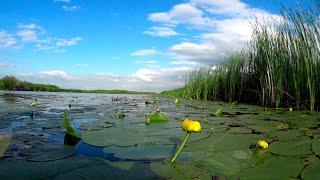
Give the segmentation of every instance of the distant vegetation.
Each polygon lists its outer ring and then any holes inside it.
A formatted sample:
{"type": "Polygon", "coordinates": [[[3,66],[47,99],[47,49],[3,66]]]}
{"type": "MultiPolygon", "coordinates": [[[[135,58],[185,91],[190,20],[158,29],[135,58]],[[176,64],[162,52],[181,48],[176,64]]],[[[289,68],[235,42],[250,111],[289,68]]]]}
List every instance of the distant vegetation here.
{"type": "Polygon", "coordinates": [[[0,90],[24,91],[36,91],[57,92],[66,92],[87,93],[94,93],[115,94],[151,94],[148,92],[139,92],[135,91],[119,90],[92,90],[72,89],[64,89],[60,88],[57,86],[49,84],[45,84],[33,83],[25,81],[21,81],[16,78],[17,77],[11,76],[6,76],[1,79],[0,80],[0,90]]]}
{"type": "Polygon", "coordinates": [[[176,95],[187,98],[199,99],[220,100],[232,102],[233,101],[258,104],[271,107],[286,107],[290,106],[299,108],[303,107],[312,110],[320,110],[320,34],[319,7],[318,11],[304,10],[292,10],[283,12],[282,16],[285,21],[280,24],[275,22],[272,25],[255,22],[253,37],[249,51],[238,52],[231,55],[225,59],[218,65],[201,68],[192,72],[187,79],[184,87],[176,90],[163,92],[164,95],[176,95]]]}

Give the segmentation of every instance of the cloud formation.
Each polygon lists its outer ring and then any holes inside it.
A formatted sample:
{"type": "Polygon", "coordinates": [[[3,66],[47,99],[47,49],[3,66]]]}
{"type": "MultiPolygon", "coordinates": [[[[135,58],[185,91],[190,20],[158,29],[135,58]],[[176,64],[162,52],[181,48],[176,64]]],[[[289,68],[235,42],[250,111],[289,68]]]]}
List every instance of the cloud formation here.
{"type": "Polygon", "coordinates": [[[159,92],[165,89],[176,88],[182,86],[184,82],[186,74],[192,69],[189,67],[178,67],[174,68],[142,68],[138,70],[134,73],[127,75],[122,75],[108,72],[106,73],[93,74],[89,76],[88,75],[72,74],[68,73],[64,71],[57,70],[47,71],[43,71],[36,73],[21,73],[16,75],[19,79],[24,80],[40,83],[47,83],[54,84],[60,87],[65,88],[71,88],[94,89],[123,89],[141,91],[146,91],[159,92]]]}
{"type": "Polygon", "coordinates": [[[132,53],[131,56],[144,56],[153,55],[158,53],[159,52],[154,49],[141,49],[143,50],[139,50],[132,53]]]}
{"type": "Polygon", "coordinates": [[[167,27],[152,27],[150,28],[146,31],[143,32],[144,34],[155,37],[169,37],[178,35],[179,34],[172,29],[173,28],[167,27]]]}
{"type": "Polygon", "coordinates": [[[178,26],[182,26],[188,31],[195,31],[199,34],[190,41],[183,41],[173,45],[168,49],[168,53],[173,57],[173,64],[191,64],[195,63],[202,64],[215,64],[218,59],[222,58],[229,53],[233,51],[237,51],[246,48],[249,41],[250,41],[253,30],[252,25],[253,20],[257,19],[260,21],[269,20],[282,20],[279,15],[272,14],[262,9],[254,8],[251,7],[247,4],[238,0],[190,0],[189,2],[181,3],[174,6],[166,12],[157,12],[149,14],[148,19],[153,22],[159,24],[172,30],[178,26]]]}

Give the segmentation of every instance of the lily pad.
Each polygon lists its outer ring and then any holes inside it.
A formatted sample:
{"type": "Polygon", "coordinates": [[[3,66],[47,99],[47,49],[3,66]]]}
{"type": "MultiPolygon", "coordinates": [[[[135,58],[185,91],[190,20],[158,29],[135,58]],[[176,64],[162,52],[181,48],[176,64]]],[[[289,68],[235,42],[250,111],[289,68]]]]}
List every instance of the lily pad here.
{"type": "Polygon", "coordinates": [[[174,163],[176,164],[167,163],[161,162],[163,163],[156,162],[155,163],[151,163],[150,166],[151,170],[155,172],[158,175],[165,179],[211,179],[211,173],[209,169],[199,164],[191,163],[174,163]]]}
{"type": "Polygon", "coordinates": [[[155,122],[166,122],[170,121],[170,119],[162,113],[160,112],[156,112],[154,113],[147,119],[146,124],[152,123],[155,122]]]}
{"type": "Polygon", "coordinates": [[[252,129],[251,129],[244,127],[233,127],[229,129],[228,132],[242,134],[248,134],[252,133],[252,129]]]}
{"type": "Polygon", "coordinates": [[[249,149],[250,146],[254,144],[260,139],[266,139],[263,135],[249,134],[236,134],[220,133],[216,133],[218,134],[214,134],[207,138],[203,140],[192,143],[188,146],[186,148],[187,151],[196,151],[203,150],[203,147],[206,147],[206,151],[218,150],[223,151],[229,151],[243,149],[249,149]]]}
{"type": "Polygon", "coordinates": [[[306,167],[303,171],[301,175],[302,179],[307,180],[313,180],[320,179],[320,161],[318,161],[306,167]]]}
{"type": "Polygon", "coordinates": [[[222,175],[228,176],[233,175],[239,172],[240,172],[240,164],[237,160],[237,159],[231,156],[226,153],[222,152],[214,152],[216,153],[212,153],[201,160],[200,159],[199,163],[203,164],[211,169],[212,174],[215,175],[221,176],[222,175]]]}
{"type": "Polygon", "coordinates": [[[0,135],[0,157],[6,156],[5,155],[6,150],[10,144],[12,138],[11,135],[0,135]]]}
{"type": "Polygon", "coordinates": [[[33,162],[21,160],[9,160],[5,162],[0,163],[0,175],[1,179],[49,179],[58,174],[67,172],[71,170],[76,169],[80,167],[84,167],[97,164],[101,164],[101,160],[93,158],[87,158],[83,157],[79,158],[72,157],[64,159],[55,161],[41,162],[33,162]]]}
{"type": "Polygon", "coordinates": [[[61,144],[63,145],[58,144],[60,145],[43,145],[34,147],[27,149],[22,150],[20,153],[23,156],[25,156],[25,159],[29,161],[39,162],[52,161],[56,160],[63,159],[70,156],[74,153],[74,148],[73,146],[65,145],[61,144]]]}
{"type": "Polygon", "coordinates": [[[291,129],[293,130],[279,131],[273,132],[268,134],[268,135],[273,138],[272,139],[280,141],[297,140],[305,134],[301,131],[296,129],[291,129]]]}
{"type": "Polygon", "coordinates": [[[139,146],[126,147],[122,147],[112,146],[104,148],[103,151],[106,153],[115,153],[114,156],[119,158],[135,160],[153,160],[158,159],[169,158],[173,152],[174,149],[173,146],[163,145],[141,145],[143,146],[137,145],[139,146]]]}
{"type": "Polygon", "coordinates": [[[270,148],[270,152],[274,153],[275,154],[282,155],[299,156],[311,154],[311,143],[312,143],[311,139],[307,138],[301,138],[303,139],[292,141],[288,141],[284,142],[278,141],[271,143],[270,148]]]}
{"type": "Polygon", "coordinates": [[[314,136],[312,144],[312,150],[316,155],[320,156],[320,136],[314,136]]]}
{"type": "Polygon", "coordinates": [[[300,159],[296,159],[280,157],[271,157],[273,158],[266,159],[264,163],[262,165],[256,166],[257,167],[247,169],[238,174],[238,175],[234,176],[234,179],[249,179],[247,180],[253,179],[251,180],[258,179],[288,179],[293,178],[293,179],[297,178],[299,174],[303,167],[303,166],[300,159]]]}
{"type": "Polygon", "coordinates": [[[93,131],[86,131],[82,133],[82,140],[86,143],[95,146],[104,147],[112,145],[123,146],[130,146],[138,144],[143,142],[144,138],[140,133],[133,129],[125,128],[127,127],[119,126],[121,127],[117,127],[105,128],[101,130],[93,131]]]}

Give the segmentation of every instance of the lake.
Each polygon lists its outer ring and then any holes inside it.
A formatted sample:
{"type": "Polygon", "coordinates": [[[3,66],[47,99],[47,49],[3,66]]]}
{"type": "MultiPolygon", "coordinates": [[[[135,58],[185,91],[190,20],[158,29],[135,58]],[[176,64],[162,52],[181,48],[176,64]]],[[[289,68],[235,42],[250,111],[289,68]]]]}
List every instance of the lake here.
{"type": "Polygon", "coordinates": [[[187,100],[182,100],[177,104],[174,99],[152,95],[123,95],[41,92],[20,92],[0,91],[0,179],[7,179],[119,179],[210,179],[214,178],[269,179],[320,179],[320,163],[319,159],[320,151],[320,113],[307,111],[291,111],[287,108],[281,109],[269,109],[253,105],[219,102],[187,100]],[[174,164],[167,163],[186,133],[180,129],[180,124],[185,118],[195,119],[201,122],[202,128],[202,133],[193,133],[182,153],[174,164]],[[74,146],[64,144],[64,130],[62,115],[66,111],[73,126],[82,139],[74,146]],[[145,121],[157,108],[171,120],[165,123],[153,123],[146,126],[145,121]],[[269,144],[269,148],[263,149],[257,147],[257,140],[266,140],[269,144]],[[221,116],[216,116],[215,111],[220,108],[224,111],[221,116]],[[34,107],[30,105],[36,98],[38,106],[34,107]],[[119,114],[124,114],[124,118],[119,118],[119,114]],[[144,103],[147,101],[154,101],[154,103],[144,103]]]}

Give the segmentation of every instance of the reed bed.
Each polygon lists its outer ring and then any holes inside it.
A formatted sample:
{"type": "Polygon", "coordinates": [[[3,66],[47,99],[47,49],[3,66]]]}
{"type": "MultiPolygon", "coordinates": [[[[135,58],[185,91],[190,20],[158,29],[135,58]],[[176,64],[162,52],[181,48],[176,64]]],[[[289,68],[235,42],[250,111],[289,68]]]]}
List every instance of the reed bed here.
{"type": "Polygon", "coordinates": [[[317,11],[311,10],[289,10],[283,11],[281,22],[275,20],[271,23],[254,22],[253,26],[254,30],[249,50],[233,53],[223,60],[217,65],[200,68],[192,72],[186,80],[183,96],[189,98],[211,100],[235,101],[249,103],[259,104],[269,107],[287,107],[306,108],[312,110],[320,110],[320,18],[319,7],[317,11]]]}

